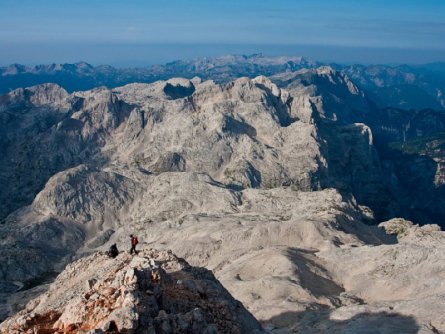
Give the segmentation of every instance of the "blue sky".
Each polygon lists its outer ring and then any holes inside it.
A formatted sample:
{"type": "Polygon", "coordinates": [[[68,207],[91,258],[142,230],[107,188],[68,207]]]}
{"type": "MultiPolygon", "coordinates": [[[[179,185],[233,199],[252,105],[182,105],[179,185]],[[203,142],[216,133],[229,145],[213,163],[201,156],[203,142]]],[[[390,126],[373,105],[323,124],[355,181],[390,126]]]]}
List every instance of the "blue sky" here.
{"type": "Polygon", "coordinates": [[[323,60],[377,62],[420,62],[445,60],[445,0],[294,0],[170,0],[166,1],[134,0],[0,0],[0,64],[15,62],[29,63],[68,62],[83,60],[95,63],[108,63],[126,65],[137,65],[168,61],[175,59],[218,54],[262,52],[266,54],[281,54],[297,53],[323,60]]]}

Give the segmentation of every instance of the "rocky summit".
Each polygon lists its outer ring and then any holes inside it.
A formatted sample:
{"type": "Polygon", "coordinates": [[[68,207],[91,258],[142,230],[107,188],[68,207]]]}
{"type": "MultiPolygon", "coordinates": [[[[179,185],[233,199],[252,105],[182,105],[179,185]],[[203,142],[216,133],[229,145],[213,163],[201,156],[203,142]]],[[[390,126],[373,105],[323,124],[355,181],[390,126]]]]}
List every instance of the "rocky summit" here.
{"type": "Polygon", "coordinates": [[[0,333],[166,333],[263,333],[259,324],[251,314],[238,301],[234,300],[208,269],[192,267],[169,252],[146,249],[133,256],[125,252],[113,259],[103,254],[98,253],[81,259],[68,265],[46,292],[28,303],[23,311],[0,325],[0,333]]]}
{"type": "Polygon", "coordinates": [[[445,331],[444,304],[445,289],[444,232],[429,218],[432,208],[442,213],[443,203],[407,208],[440,198],[442,170],[417,159],[410,172],[419,172],[429,180],[438,180],[431,191],[427,181],[417,201],[411,201],[401,175],[374,142],[385,134],[402,135],[403,131],[392,131],[365,92],[346,75],[328,66],[267,77],[241,78],[226,83],[178,78],[147,84],[135,83],[113,89],[101,88],[68,94],[60,85],[48,84],[13,91],[0,98],[0,182],[3,190],[0,194],[0,286],[1,314],[3,331],[16,330],[89,331],[95,329],[106,331],[202,332],[245,333],[262,330],[273,333],[438,333],[445,331]],[[139,237],[141,253],[133,258],[124,252],[114,260],[100,254],[114,244],[121,250],[130,250],[130,233],[139,237]],[[415,210],[422,222],[397,218],[415,210]],[[190,267],[167,251],[187,260],[190,267]]]}

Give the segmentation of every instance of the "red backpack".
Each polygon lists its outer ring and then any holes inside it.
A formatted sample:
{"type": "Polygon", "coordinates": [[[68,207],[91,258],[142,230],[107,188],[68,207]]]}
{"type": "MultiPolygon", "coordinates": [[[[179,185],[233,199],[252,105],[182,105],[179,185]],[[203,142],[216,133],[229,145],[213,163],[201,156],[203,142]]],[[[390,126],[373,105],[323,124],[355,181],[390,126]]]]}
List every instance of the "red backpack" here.
{"type": "Polygon", "coordinates": [[[133,238],[133,244],[135,247],[138,243],[138,240],[136,236],[134,237],[133,238]]]}

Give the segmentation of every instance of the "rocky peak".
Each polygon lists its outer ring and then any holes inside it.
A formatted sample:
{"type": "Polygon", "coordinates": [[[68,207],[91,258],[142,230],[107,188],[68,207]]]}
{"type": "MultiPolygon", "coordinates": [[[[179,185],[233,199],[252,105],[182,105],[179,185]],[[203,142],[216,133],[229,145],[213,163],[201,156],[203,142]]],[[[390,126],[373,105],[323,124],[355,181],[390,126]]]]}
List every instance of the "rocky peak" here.
{"type": "Polygon", "coordinates": [[[287,98],[289,97],[289,94],[285,91],[281,89],[274,83],[268,78],[265,76],[258,76],[251,81],[255,83],[255,84],[261,87],[267,88],[271,93],[275,97],[279,98],[283,97],[284,102],[287,102],[287,98]]]}
{"type": "Polygon", "coordinates": [[[79,62],[75,63],[76,67],[81,70],[87,70],[89,71],[95,68],[90,64],[84,61],[79,62]]]}
{"type": "Polygon", "coordinates": [[[320,118],[335,121],[342,124],[348,124],[356,122],[363,122],[364,116],[372,112],[374,107],[364,92],[359,87],[355,85],[347,75],[329,66],[324,66],[319,68],[309,69],[303,69],[295,72],[278,74],[271,77],[271,80],[281,87],[288,91],[293,98],[298,104],[294,105],[293,109],[304,111],[297,117],[305,119],[308,118],[308,114],[313,114],[320,118]],[[311,106],[309,111],[307,107],[308,99],[311,106]]]}
{"type": "Polygon", "coordinates": [[[439,225],[433,224],[429,224],[421,226],[410,221],[400,218],[395,218],[380,224],[379,223],[379,227],[384,228],[388,234],[396,235],[399,241],[405,243],[411,243],[415,245],[430,244],[434,242],[443,243],[445,242],[445,236],[441,229],[439,225]]]}
{"type": "Polygon", "coordinates": [[[67,101],[69,94],[59,85],[51,83],[47,83],[27,88],[19,88],[5,95],[0,98],[0,108],[6,108],[13,107],[17,108],[24,107],[39,107],[47,105],[56,106],[68,105],[67,101]]]}
{"type": "Polygon", "coordinates": [[[79,111],[73,113],[72,118],[79,120],[84,124],[83,135],[84,138],[94,138],[98,131],[101,132],[108,133],[121,125],[124,120],[128,117],[133,108],[128,104],[120,99],[114,92],[104,87],[102,87],[86,92],[79,92],[73,95],[81,99],[79,111]]]}
{"type": "Polygon", "coordinates": [[[28,89],[32,94],[31,101],[34,105],[55,104],[59,104],[68,98],[69,94],[60,86],[56,84],[51,83],[47,83],[32,87],[28,89]]]}
{"type": "Polygon", "coordinates": [[[215,278],[211,272],[202,268],[192,267],[185,261],[175,256],[169,251],[159,251],[152,249],[143,249],[135,257],[125,252],[113,259],[98,252],[68,265],[44,294],[29,302],[24,310],[0,325],[0,333],[22,333],[29,330],[40,333],[68,332],[73,333],[140,333],[140,332],[165,334],[182,333],[262,333],[260,325],[241,303],[234,299],[215,278]]]}
{"type": "Polygon", "coordinates": [[[0,72],[2,76],[12,75],[16,75],[27,71],[28,68],[26,66],[18,64],[12,64],[6,67],[0,68],[0,72]]]}

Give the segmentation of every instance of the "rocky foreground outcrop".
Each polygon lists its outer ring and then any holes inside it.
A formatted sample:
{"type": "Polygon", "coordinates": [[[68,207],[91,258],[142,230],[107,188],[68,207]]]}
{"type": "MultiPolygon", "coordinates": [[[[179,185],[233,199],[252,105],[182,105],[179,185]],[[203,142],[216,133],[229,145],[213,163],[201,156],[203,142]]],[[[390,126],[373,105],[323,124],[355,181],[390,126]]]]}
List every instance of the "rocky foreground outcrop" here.
{"type": "Polygon", "coordinates": [[[240,302],[236,301],[215,278],[211,272],[203,268],[191,267],[188,263],[169,252],[146,249],[133,256],[126,252],[113,259],[104,254],[96,253],[72,263],[64,270],[50,286],[47,292],[28,303],[25,309],[0,325],[0,333],[10,334],[17,333],[155,333],[161,334],[186,333],[263,333],[259,324],[240,302]]]}

